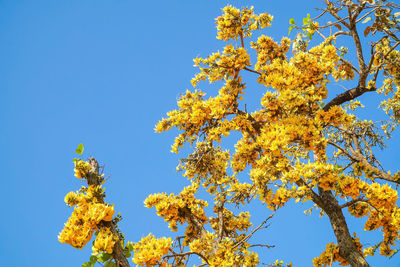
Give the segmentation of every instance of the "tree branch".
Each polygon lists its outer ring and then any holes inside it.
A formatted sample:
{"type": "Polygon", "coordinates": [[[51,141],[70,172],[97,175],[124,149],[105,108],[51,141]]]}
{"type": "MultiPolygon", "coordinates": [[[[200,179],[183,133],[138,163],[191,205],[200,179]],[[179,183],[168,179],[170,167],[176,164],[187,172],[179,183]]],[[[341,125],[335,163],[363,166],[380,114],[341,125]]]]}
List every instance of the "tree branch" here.
{"type": "Polygon", "coordinates": [[[182,257],[190,255],[196,255],[203,259],[208,265],[209,263],[206,257],[201,254],[197,252],[190,251],[190,252],[179,253],[175,253],[168,255],[166,255],[162,258],[167,259],[173,257],[178,257],[176,256],[182,257]]]}
{"type": "MultiPolygon", "coordinates": [[[[103,224],[110,229],[111,232],[117,237],[118,237],[118,241],[115,242],[113,249],[112,255],[115,261],[117,267],[129,267],[130,265],[125,256],[124,253],[116,226],[112,221],[102,221],[103,224]]],[[[96,159],[92,157],[89,158],[89,163],[91,167],[86,179],[89,186],[91,185],[95,185],[95,186],[100,184],[99,175],[99,165],[96,159]]],[[[104,203],[104,200],[100,202],[104,203]]]]}
{"type": "Polygon", "coordinates": [[[331,190],[326,191],[319,187],[319,195],[323,203],[323,209],[329,218],[331,224],[338,243],[340,256],[344,258],[349,262],[351,266],[362,267],[369,267],[369,265],[362,255],[358,250],[351,236],[344,216],[341,208],[331,190]]]}
{"type": "Polygon", "coordinates": [[[276,212],[276,211],[273,213],[257,227],[250,233],[241,240],[235,244],[232,248],[233,249],[237,247],[243,243],[245,242],[252,237],[253,234],[257,231],[266,223],[273,217],[276,212]]]}
{"type": "Polygon", "coordinates": [[[341,209],[348,207],[358,202],[365,202],[368,200],[362,197],[358,197],[360,198],[354,199],[348,202],[341,205],[340,206],[341,209]]]}
{"type": "Polygon", "coordinates": [[[350,29],[350,25],[344,20],[348,18],[346,17],[347,18],[342,18],[338,15],[335,12],[335,11],[329,9],[330,3],[330,1],[329,0],[325,0],[325,2],[328,7],[328,9],[327,9],[330,14],[338,20],[342,24],[349,29],[350,29]]]}
{"type": "Polygon", "coordinates": [[[255,74],[261,75],[261,73],[257,71],[250,69],[246,67],[243,69],[246,70],[250,72],[257,73],[255,74]]]}
{"type": "Polygon", "coordinates": [[[197,229],[202,235],[206,235],[207,233],[203,226],[199,220],[191,211],[188,207],[178,209],[183,213],[183,216],[187,218],[197,229]]]}
{"type": "Polygon", "coordinates": [[[333,106],[337,106],[354,99],[362,95],[367,92],[376,91],[376,88],[370,88],[362,87],[358,86],[358,87],[350,89],[338,95],[324,106],[323,111],[327,111],[333,106]]]}
{"type": "Polygon", "coordinates": [[[262,247],[273,248],[276,246],[274,245],[260,244],[256,244],[254,245],[250,245],[250,247],[262,247]]]}

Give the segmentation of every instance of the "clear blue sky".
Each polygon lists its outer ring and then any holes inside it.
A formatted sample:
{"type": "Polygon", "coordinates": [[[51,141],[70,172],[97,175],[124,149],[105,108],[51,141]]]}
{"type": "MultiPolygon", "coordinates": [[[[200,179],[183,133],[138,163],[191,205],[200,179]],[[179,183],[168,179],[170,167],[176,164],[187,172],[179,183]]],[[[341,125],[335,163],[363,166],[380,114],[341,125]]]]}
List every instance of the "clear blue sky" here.
{"type": "MultiPolygon", "coordinates": [[[[0,225],[0,266],[8,267],[19,266],[79,266],[90,257],[90,244],[82,251],[58,242],[57,236],[72,211],[63,201],[65,194],[79,189],[83,182],[74,177],[72,160],[76,155],[74,151],[79,143],[85,144],[85,157],[94,156],[105,166],[105,173],[112,176],[106,184],[107,199],[125,219],[119,225],[129,241],[137,241],[151,231],[158,237],[170,234],[166,223],[151,210],[144,207],[143,202],[147,195],[157,192],[179,192],[188,182],[174,171],[180,156],[170,153],[170,146],[176,133],[154,134],[154,125],[170,110],[175,109],[177,96],[190,86],[190,79],[196,71],[192,66],[194,57],[206,55],[223,47],[223,43],[215,39],[216,33],[214,19],[221,13],[220,9],[228,3],[238,6],[254,4],[256,12],[266,11],[275,16],[274,26],[264,32],[278,39],[287,34],[290,17],[301,19],[318,2],[313,0],[257,1],[225,1],[219,0],[195,1],[71,0],[0,0],[0,161],[3,172],[0,198],[2,205],[0,225]]],[[[317,214],[306,217],[303,213],[304,208],[290,204],[271,220],[271,227],[259,232],[255,240],[277,246],[273,249],[259,251],[263,262],[268,263],[280,258],[296,266],[311,266],[311,260],[323,250],[326,243],[333,241],[333,235],[326,217],[319,219],[317,214]]],[[[260,205],[254,205],[253,224],[259,223],[271,213],[260,205]]],[[[399,266],[400,256],[388,261],[378,257],[370,261],[373,266],[399,266]]],[[[395,167],[394,148],[384,155],[384,161],[389,167],[395,167]]],[[[361,232],[362,224],[359,220],[350,223],[351,231],[361,232]]],[[[366,234],[370,241],[377,240],[378,234],[366,234]]]]}

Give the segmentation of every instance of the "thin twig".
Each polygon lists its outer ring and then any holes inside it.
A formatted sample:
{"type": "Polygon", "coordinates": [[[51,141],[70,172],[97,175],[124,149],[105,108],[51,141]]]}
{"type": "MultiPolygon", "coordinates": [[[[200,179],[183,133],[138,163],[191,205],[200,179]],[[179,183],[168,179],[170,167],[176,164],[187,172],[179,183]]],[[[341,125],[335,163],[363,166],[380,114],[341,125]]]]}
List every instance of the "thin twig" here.
{"type": "Polygon", "coordinates": [[[243,69],[246,70],[250,72],[257,73],[255,74],[261,75],[261,73],[257,71],[250,69],[246,67],[243,69]]]}
{"type": "Polygon", "coordinates": [[[169,255],[165,255],[163,258],[163,259],[167,259],[173,257],[182,257],[190,255],[196,255],[200,257],[209,264],[209,263],[206,257],[201,254],[197,252],[189,251],[190,252],[178,253],[174,253],[169,255]]]}
{"type": "Polygon", "coordinates": [[[232,248],[232,250],[238,246],[245,242],[252,237],[253,234],[257,231],[266,223],[273,217],[276,212],[276,211],[274,212],[265,220],[256,228],[249,234],[246,236],[241,240],[235,244],[232,248]]]}
{"type": "Polygon", "coordinates": [[[249,246],[252,247],[262,247],[273,248],[276,246],[274,245],[260,244],[257,244],[249,246]]]}

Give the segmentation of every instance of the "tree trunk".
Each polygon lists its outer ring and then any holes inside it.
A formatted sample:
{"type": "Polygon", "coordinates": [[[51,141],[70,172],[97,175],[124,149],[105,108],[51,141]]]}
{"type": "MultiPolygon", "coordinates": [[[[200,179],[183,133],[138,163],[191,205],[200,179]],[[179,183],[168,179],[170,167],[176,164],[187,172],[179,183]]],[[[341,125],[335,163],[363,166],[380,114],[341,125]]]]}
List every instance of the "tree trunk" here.
{"type": "Polygon", "coordinates": [[[350,263],[351,266],[356,267],[369,267],[369,265],[358,249],[351,236],[344,216],[341,208],[338,203],[336,199],[333,195],[331,191],[325,191],[319,187],[319,195],[321,200],[323,204],[323,207],[321,207],[328,216],[336,237],[339,248],[339,252],[340,256],[350,263]]]}

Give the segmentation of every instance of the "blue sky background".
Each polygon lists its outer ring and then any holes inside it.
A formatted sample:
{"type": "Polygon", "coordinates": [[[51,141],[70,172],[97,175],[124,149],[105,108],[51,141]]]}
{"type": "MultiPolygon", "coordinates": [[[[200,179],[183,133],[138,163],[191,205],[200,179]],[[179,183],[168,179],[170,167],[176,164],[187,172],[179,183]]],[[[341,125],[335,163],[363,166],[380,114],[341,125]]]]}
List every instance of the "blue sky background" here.
{"type": "MultiPolygon", "coordinates": [[[[2,209],[0,224],[0,266],[79,266],[90,257],[90,244],[82,251],[58,242],[57,236],[73,210],[62,201],[66,193],[80,189],[82,182],[73,176],[73,158],[77,156],[74,151],[79,143],[85,144],[85,157],[94,156],[105,166],[105,175],[112,175],[106,184],[107,199],[125,219],[119,225],[129,241],[137,241],[151,232],[158,236],[171,236],[166,223],[155,214],[155,210],[144,208],[143,201],[149,194],[157,192],[178,192],[189,183],[174,170],[181,156],[169,153],[176,131],[155,135],[153,126],[170,110],[176,108],[176,98],[186,89],[191,88],[190,80],[196,71],[192,59],[222,49],[224,43],[215,39],[216,31],[214,20],[221,13],[220,9],[228,3],[238,6],[254,5],[256,12],[268,12],[275,17],[273,27],[262,31],[278,40],[288,32],[288,20],[293,17],[300,21],[319,2],[311,0],[207,1],[59,0],[0,0],[0,148],[0,166],[3,171],[0,198],[2,209]]],[[[259,232],[253,241],[277,245],[274,249],[259,250],[262,262],[267,263],[282,259],[297,266],[312,266],[311,259],[321,253],[326,243],[334,241],[334,237],[327,218],[320,219],[317,213],[307,217],[302,212],[308,207],[290,204],[274,217],[269,228],[259,232]]],[[[388,168],[396,168],[396,151],[400,145],[391,140],[391,148],[380,156],[388,168]]],[[[242,210],[252,209],[253,221],[256,226],[271,213],[261,205],[256,203],[242,210]]],[[[369,260],[372,266],[400,266],[399,255],[389,261],[379,256],[369,260]]],[[[248,87],[249,105],[259,105],[255,100],[266,90],[252,83],[255,87],[248,87]]],[[[362,234],[362,221],[350,221],[350,230],[362,234]]],[[[366,238],[372,242],[378,240],[379,234],[365,233],[366,238]]],[[[372,103],[374,96],[363,96],[362,100],[372,103]]],[[[217,86],[207,91],[212,95],[218,91],[217,86]]],[[[369,115],[379,114],[374,105],[369,115]]],[[[336,88],[333,95],[342,91],[336,88]]]]}

